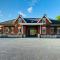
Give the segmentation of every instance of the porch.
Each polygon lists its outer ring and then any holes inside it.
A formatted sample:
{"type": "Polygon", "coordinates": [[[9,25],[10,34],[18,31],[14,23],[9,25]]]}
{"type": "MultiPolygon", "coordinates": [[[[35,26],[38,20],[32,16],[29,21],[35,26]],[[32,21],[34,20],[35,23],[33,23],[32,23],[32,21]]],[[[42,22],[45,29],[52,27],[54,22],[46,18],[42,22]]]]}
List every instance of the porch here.
{"type": "Polygon", "coordinates": [[[30,25],[26,26],[28,25],[23,25],[23,37],[32,37],[45,38],[60,38],[60,26],[51,26],[39,25],[30,25]]]}
{"type": "Polygon", "coordinates": [[[33,25],[28,25],[30,26],[24,25],[23,28],[23,37],[38,37],[38,34],[40,34],[40,26],[38,25],[39,26],[33,25]]]}

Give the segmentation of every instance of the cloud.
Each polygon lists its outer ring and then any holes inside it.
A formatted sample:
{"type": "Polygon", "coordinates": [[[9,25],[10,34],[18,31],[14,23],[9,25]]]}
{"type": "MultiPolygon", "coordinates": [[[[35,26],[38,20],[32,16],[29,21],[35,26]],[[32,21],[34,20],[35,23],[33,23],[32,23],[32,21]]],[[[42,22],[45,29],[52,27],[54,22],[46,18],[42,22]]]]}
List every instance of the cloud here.
{"type": "Polygon", "coordinates": [[[33,10],[35,5],[36,5],[41,1],[39,0],[23,0],[28,4],[26,5],[31,6],[26,10],[30,13],[32,13],[32,9],[33,10]]]}
{"type": "Polygon", "coordinates": [[[35,6],[40,0],[23,0],[26,2],[31,6],[35,6]]]}
{"type": "Polygon", "coordinates": [[[30,13],[32,13],[32,11],[33,7],[30,7],[26,10],[30,13]]]}
{"type": "Polygon", "coordinates": [[[18,14],[23,15],[21,16],[26,17],[26,14],[22,13],[24,12],[19,11],[18,14]]]}

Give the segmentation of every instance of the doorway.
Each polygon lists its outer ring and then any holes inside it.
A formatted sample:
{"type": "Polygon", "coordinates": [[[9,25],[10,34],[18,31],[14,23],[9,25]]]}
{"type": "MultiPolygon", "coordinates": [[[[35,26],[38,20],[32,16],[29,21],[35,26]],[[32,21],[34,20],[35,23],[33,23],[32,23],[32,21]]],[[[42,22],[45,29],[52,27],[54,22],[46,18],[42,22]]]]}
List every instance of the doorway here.
{"type": "Polygon", "coordinates": [[[36,26],[28,26],[26,30],[26,37],[37,37],[37,32],[38,30],[36,26]]]}

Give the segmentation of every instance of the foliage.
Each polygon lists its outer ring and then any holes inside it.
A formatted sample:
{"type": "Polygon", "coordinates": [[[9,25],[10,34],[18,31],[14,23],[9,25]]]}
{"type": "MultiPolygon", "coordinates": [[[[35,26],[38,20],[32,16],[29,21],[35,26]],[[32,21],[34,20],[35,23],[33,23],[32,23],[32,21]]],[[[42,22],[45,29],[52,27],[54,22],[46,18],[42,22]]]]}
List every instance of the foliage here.
{"type": "Polygon", "coordinates": [[[60,16],[57,16],[56,19],[59,20],[60,20],[60,16]]]}

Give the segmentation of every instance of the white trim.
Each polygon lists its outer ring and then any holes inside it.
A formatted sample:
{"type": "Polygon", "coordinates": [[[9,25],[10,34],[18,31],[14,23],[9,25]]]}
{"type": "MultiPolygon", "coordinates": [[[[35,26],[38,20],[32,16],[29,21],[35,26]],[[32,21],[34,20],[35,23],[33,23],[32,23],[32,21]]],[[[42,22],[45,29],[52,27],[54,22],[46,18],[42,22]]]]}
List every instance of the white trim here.
{"type": "Polygon", "coordinates": [[[23,25],[22,27],[22,30],[21,31],[23,35],[23,25]]]}
{"type": "Polygon", "coordinates": [[[19,18],[19,16],[12,22],[15,23],[15,21],[19,19],[20,17],[22,21],[23,20],[26,24],[26,21],[20,16],[19,18]]]}
{"type": "Polygon", "coordinates": [[[41,25],[40,27],[40,35],[41,33],[41,25]]]}
{"type": "MultiPolygon", "coordinates": [[[[51,23],[52,23],[50,19],[45,16],[46,19],[51,23]]],[[[41,19],[42,21],[43,18],[43,17],[36,22],[39,23],[41,19]]]]}
{"type": "Polygon", "coordinates": [[[47,20],[51,23],[52,23],[50,19],[46,17],[47,20]]]}
{"type": "Polygon", "coordinates": [[[20,23],[20,25],[44,25],[46,23],[20,23]]]}
{"type": "Polygon", "coordinates": [[[22,21],[23,19],[26,24],[26,20],[25,22],[24,18],[21,17],[22,21]]]}
{"type": "Polygon", "coordinates": [[[41,19],[41,18],[36,22],[39,23],[41,19]]]}
{"type": "Polygon", "coordinates": [[[46,27],[42,27],[42,28],[41,32],[42,30],[42,34],[46,34],[46,27]],[[44,33],[43,31],[44,29],[45,31],[44,33]]]}
{"type": "Polygon", "coordinates": [[[58,27],[57,30],[57,34],[60,34],[60,27],[58,27]]]}

